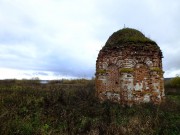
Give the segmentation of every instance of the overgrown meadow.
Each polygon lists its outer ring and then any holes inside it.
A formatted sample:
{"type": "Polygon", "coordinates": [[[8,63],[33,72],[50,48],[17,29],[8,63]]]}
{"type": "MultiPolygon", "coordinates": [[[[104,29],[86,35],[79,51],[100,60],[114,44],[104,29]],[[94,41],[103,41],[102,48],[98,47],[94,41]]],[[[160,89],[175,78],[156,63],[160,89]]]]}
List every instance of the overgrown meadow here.
{"type": "Polygon", "coordinates": [[[52,81],[46,84],[42,84],[37,80],[6,80],[0,81],[0,135],[79,135],[150,135],[180,135],[180,94],[179,92],[180,81],[175,83],[179,85],[174,85],[172,80],[168,81],[165,86],[168,90],[166,92],[166,99],[161,105],[154,105],[150,103],[147,104],[135,105],[131,107],[123,107],[115,103],[111,103],[110,101],[100,103],[95,96],[95,91],[94,80],[78,79],[80,80],[64,80],[52,81]]]}

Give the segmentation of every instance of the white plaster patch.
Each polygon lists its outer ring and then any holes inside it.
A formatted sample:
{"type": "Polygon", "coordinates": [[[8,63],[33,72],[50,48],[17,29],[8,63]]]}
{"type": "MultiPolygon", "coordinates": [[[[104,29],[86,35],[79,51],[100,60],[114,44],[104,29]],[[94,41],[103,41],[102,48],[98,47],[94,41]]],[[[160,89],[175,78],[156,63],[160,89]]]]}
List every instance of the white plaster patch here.
{"type": "Polygon", "coordinates": [[[133,96],[132,93],[132,91],[129,91],[128,94],[128,100],[131,100],[133,96]]]}
{"type": "Polygon", "coordinates": [[[123,62],[123,60],[119,60],[117,63],[117,66],[120,67],[122,66],[123,62]]]}
{"type": "Polygon", "coordinates": [[[150,95],[146,94],[145,96],[144,94],[144,99],[143,100],[145,103],[150,102],[150,95]]]}
{"type": "Polygon", "coordinates": [[[115,100],[116,98],[119,102],[120,98],[120,94],[114,93],[115,100]]]}
{"type": "Polygon", "coordinates": [[[98,76],[98,80],[106,80],[106,77],[104,76],[98,76]]]}
{"type": "Polygon", "coordinates": [[[162,93],[162,97],[164,97],[165,96],[164,89],[163,89],[162,93]]]}
{"type": "Polygon", "coordinates": [[[141,67],[140,66],[139,63],[136,67],[137,68],[141,67]]]}
{"type": "Polygon", "coordinates": [[[107,69],[108,65],[106,62],[102,62],[104,63],[102,65],[103,69],[107,69]]]}
{"type": "Polygon", "coordinates": [[[133,68],[135,64],[136,63],[132,60],[134,59],[125,59],[123,62],[124,69],[125,68],[133,68]]]}
{"type": "Polygon", "coordinates": [[[145,62],[149,67],[152,67],[153,66],[153,62],[149,59],[151,58],[147,58],[145,62]]]}
{"type": "Polygon", "coordinates": [[[149,90],[149,87],[147,82],[145,80],[144,85],[145,83],[145,89],[148,90],[149,90]]]}
{"type": "Polygon", "coordinates": [[[112,94],[111,92],[107,92],[106,95],[108,99],[110,99],[112,94]]]}
{"type": "Polygon", "coordinates": [[[120,94],[116,93],[108,92],[103,95],[107,96],[108,99],[115,99],[119,101],[120,99],[120,94]]]}
{"type": "Polygon", "coordinates": [[[142,81],[141,83],[136,83],[136,85],[134,87],[135,91],[142,91],[143,85],[142,81]]]}
{"type": "Polygon", "coordinates": [[[160,99],[161,99],[161,96],[160,95],[156,96],[160,99]]]}
{"type": "Polygon", "coordinates": [[[160,89],[160,83],[159,82],[157,83],[153,83],[154,91],[159,93],[160,92],[159,87],[160,89]]]}

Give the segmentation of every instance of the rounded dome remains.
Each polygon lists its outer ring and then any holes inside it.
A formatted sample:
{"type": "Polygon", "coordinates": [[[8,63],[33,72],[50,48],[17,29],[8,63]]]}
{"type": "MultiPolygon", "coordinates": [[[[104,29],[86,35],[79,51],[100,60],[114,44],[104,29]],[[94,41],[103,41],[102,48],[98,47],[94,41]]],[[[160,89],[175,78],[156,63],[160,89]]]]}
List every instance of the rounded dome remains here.
{"type": "Polygon", "coordinates": [[[127,43],[130,44],[138,44],[136,43],[141,44],[142,42],[143,46],[145,44],[151,44],[155,46],[153,47],[158,47],[155,41],[152,40],[148,38],[142,33],[139,31],[135,29],[129,28],[124,28],[122,29],[117,31],[112,34],[107,41],[105,45],[105,47],[121,46],[127,43]]]}

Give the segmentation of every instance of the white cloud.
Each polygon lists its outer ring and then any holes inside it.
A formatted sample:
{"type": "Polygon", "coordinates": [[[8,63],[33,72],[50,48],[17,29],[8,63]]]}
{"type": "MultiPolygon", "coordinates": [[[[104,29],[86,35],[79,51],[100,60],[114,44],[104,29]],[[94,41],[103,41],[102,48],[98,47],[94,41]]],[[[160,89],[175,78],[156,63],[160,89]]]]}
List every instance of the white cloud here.
{"type": "Polygon", "coordinates": [[[32,70],[32,72],[41,71],[46,72],[57,73],[62,75],[77,76],[81,77],[86,76],[90,77],[94,75],[96,58],[100,49],[105,43],[109,36],[115,31],[122,28],[125,23],[127,27],[132,27],[140,30],[147,36],[151,38],[157,42],[163,50],[164,57],[164,68],[168,73],[164,75],[168,77],[174,71],[179,69],[178,60],[176,60],[176,64],[172,61],[179,56],[178,51],[173,50],[180,50],[179,43],[179,35],[180,28],[179,23],[180,19],[179,14],[180,6],[180,2],[177,0],[170,1],[166,0],[149,0],[145,1],[141,0],[130,1],[114,0],[99,1],[93,0],[43,0],[0,0],[0,48],[1,46],[0,55],[0,67],[3,68],[27,71],[32,70]],[[170,56],[173,56],[173,60],[170,56]]]}
{"type": "Polygon", "coordinates": [[[35,70],[37,71],[31,70],[20,70],[16,69],[4,68],[0,68],[0,79],[32,79],[37,77],[42,80],[52,80],[56,79],[56,80],[64,78],[71,79],[77,78],[73,76],[72,76],[57,74],[52,73],[54,72],[45,71],[41,71],[35,70]]]}

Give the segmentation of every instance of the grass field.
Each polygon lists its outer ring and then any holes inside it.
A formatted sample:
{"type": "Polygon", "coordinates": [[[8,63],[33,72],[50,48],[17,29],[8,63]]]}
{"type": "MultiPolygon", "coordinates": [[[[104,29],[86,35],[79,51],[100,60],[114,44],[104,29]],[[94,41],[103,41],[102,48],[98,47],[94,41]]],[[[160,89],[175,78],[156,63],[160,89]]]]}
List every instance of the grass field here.
{"type": "Polygon", "coordinates": [[[166,101],[158,106],[150,103],[146,104],[136,105],[132,107],[123,107],[117,104],[109,102],[99,103],[95,96],[95,89],[93,80],[87,81],[89,80],[71,81],[66,80],[62,81],[53,81],[48,84],[41,84],[36,81],[19,81],[15,80],[5,81],[0,81],[0,135],[78,135],[128,135],[180,135],[180,95],[175,94],[166,96],[166,101]]]}

